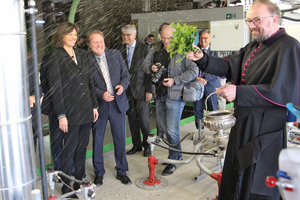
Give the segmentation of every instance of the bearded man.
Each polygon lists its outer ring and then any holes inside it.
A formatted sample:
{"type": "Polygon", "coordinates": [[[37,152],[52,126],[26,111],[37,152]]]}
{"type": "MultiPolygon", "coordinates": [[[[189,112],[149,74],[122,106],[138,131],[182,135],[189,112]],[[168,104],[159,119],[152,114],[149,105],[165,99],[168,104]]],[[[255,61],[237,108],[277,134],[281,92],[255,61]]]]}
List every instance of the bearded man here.
{"type": "Polygon", "coordinates": [[[297,40],[286,34],[285,29],[279,28],[280,20],[280,10],[276,5],[268,0],[257,0],[252,5],[251,9],[249,10],[246,22],[252,35],[253,41],[248,44],[236,54],[229,55],[223,59],[208,56],[204,53],[188,53],[187,58],[194,60],[200,68],[209,73],[227,77],[234,84],[228,84],[216,89],[216,93],[228,101],[234,101],[235,109],[236,124],[231,130],[219,192],[219,200],[234,200],[238,199],[243,200],[271,200],[280,199],[280,195],[277,187],[273,188],[268,188],[265,183],[265,177],[271,175],[275,176],[278,169],[278,157],[281,150],[286,147],[286,126],[287,110],[285,105],[289,102],[299,106],[299,94],[300,46],[297,40]]]}

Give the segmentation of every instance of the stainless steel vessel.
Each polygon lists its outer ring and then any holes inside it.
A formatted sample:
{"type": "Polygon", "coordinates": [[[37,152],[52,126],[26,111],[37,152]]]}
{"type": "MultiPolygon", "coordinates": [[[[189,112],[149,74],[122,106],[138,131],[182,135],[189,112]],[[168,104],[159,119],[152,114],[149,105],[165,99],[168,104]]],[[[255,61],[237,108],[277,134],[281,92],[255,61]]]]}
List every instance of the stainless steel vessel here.
{"type": "Polygon", "coordinates": [[[209,129],[220,131],[220,130],[224,130],[230,128],[234,126],[236,122],[236,118],[233,116],[234,110],[232,109],[228,110],[217,110],[208,112],[204,114],[204,118],[203,120],[204,126],[208,128],[209,129]]]}

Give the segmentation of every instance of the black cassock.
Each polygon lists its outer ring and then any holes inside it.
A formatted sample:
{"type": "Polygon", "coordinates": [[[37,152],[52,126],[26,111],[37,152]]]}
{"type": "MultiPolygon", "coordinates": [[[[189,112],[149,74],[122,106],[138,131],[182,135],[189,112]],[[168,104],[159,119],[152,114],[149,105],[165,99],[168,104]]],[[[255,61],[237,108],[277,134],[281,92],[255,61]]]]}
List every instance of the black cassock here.
{"type": "Polygon", "coordinates": [[[226,76],[232,83],[236,85],[235,116],[237,119],[236,125],[231,129],[220,188],[219,195],[219,200],[246,200],[251,199],[255,200],[276,199],[280,199],[280,195],[277,188],[268,188],[265,183],[265,178],[270,175],[275,176],[278,169],[278,159],[280,151],[286,147],[286,131],[285,127],[287,115],[286,103],[291,102],[299,107],[299,84],[300,76],[299,72],[300,46],[298,41],[287,35],[284,29],[281,29],[264,42],[251,42],[243,48],[239,50],[238,54],[233,54],[223,59],[211,57],[206,55],[200,60],[196,62],[205,72],[222,76],[226,76]]]}

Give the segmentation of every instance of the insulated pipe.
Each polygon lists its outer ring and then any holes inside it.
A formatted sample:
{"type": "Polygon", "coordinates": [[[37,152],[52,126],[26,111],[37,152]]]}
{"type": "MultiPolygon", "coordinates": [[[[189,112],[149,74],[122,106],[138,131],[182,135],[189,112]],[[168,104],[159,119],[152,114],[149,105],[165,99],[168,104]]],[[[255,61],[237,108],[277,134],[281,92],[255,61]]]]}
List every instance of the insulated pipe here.
{"type": "Polygon", "coordinates": [[[1,1],[0,16],[1,23],[0,40],[2,47],[0,50],[0,168],[0,200],[31,199],[31,192],[36,186],[36,162],[33,142],[33,138],[29,100],[29,88],[27,70],[26,41],[24,5],[24,0],[7,0],[1,1]]]}

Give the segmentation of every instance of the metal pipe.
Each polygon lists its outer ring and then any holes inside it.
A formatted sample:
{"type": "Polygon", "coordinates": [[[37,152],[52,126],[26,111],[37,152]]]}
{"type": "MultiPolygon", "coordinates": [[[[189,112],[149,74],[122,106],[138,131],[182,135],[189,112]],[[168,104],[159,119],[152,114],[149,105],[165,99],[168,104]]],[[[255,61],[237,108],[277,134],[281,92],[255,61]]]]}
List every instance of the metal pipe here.
{"type": "Polygon", "coordinates": [[[30,24],[32,41],[31,39],[32,49],[32,56],[34,68],[35,88],[36,93],[35,94],[36,100],[37,120],[38,118],[37,123],[38,128],[37,132],[38,134],[39,148],[41,177],[42,177],[41,182],[42,182],[43,198],[45,200],[47,200],[47,181],[45,165],[44,145],[42,128],[41,115],[40,98],[39,76],[38,71],[37,48],[36,29],[35,17],[35,14],[37,11],[35,7],[35,1],[33,0],[29,0],[28,2],[29,8],[30,24]]]}
{"type": "Polygon", "coordinates": [[[31,192],[36,186],[36,162],[33,142],[33,138],[29,100],[29,88],[27,72],[26,39],[24,11],[24,0],[7,0],[1,1],[0,16],[1,23],[0,40],[1,45],[6,48],[0,48],[0,164],[1,168],[0,173],[0,200],[31,199],[31,192]]]}
{"type": "MultiPolygon", "coordinates": [[[[197,156],[196,162],[198,166],[201,170],[204,170],[202,171],[210,176],[212,172],[202,164],[201,160],[203,156],[201,155],[199,156],[197,156]]],[[[213,148],[207,151],[208,152],[209,152],[213,150],[214,149],[216,148],[213,148]]]]}

